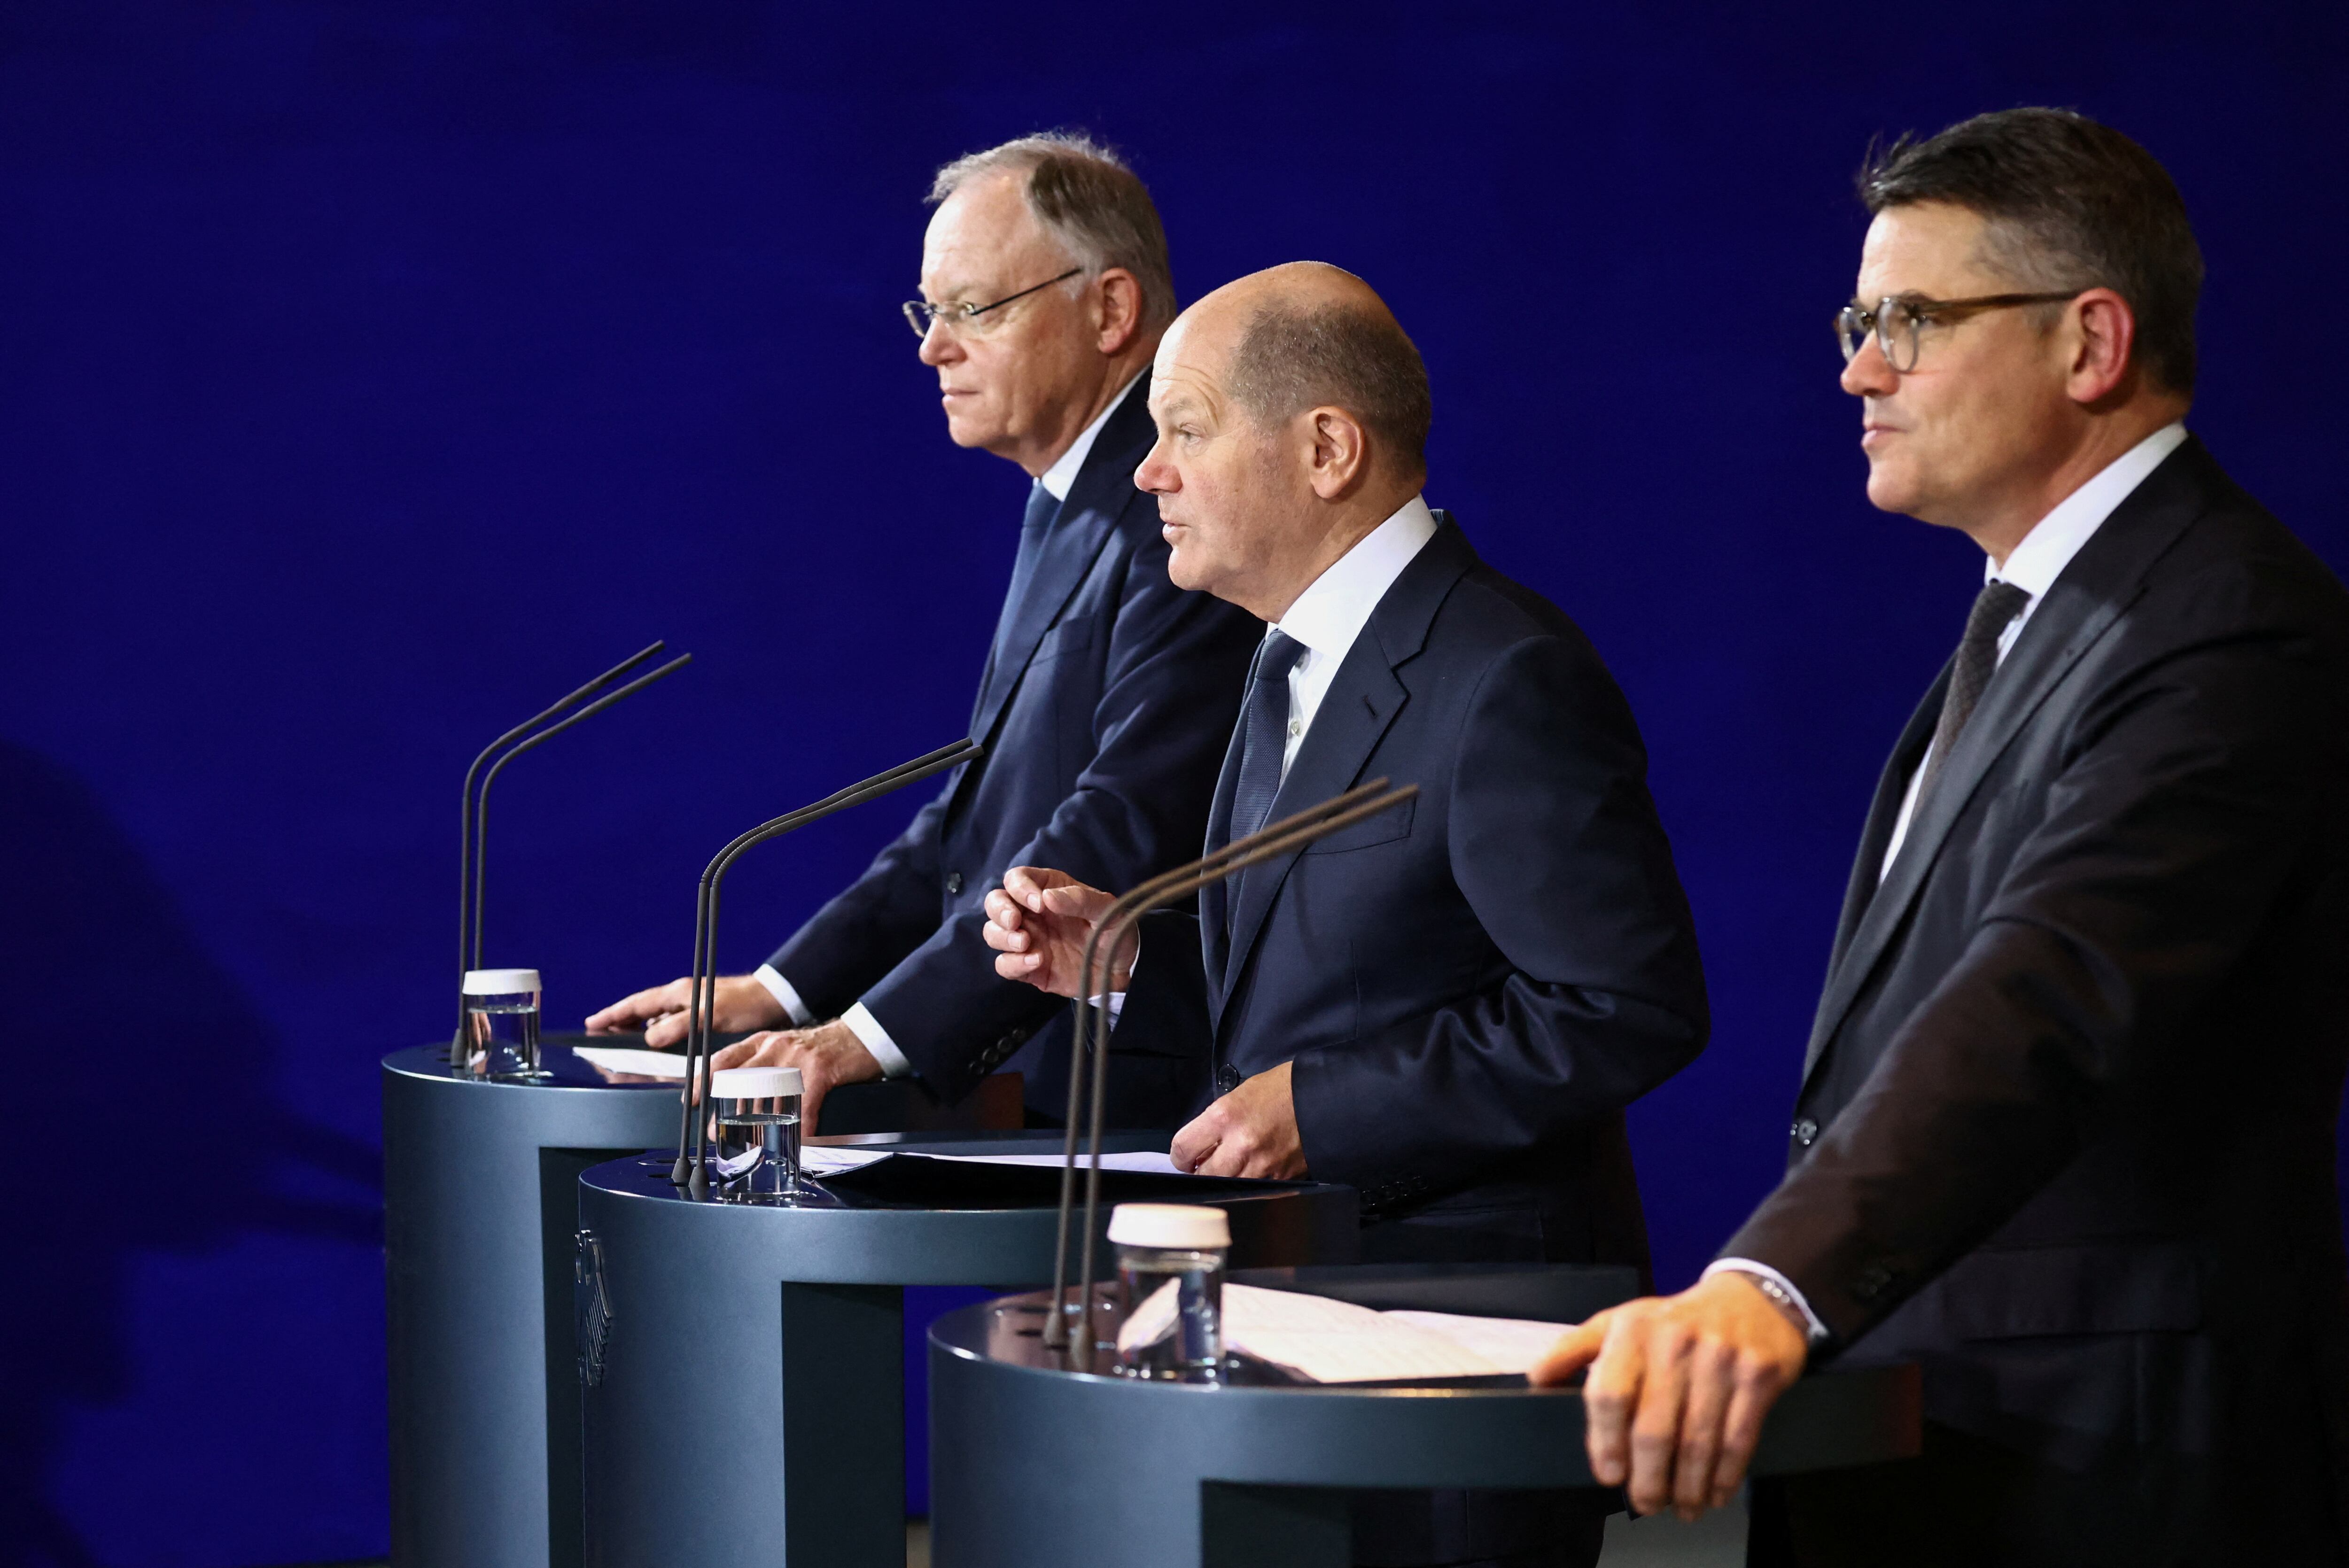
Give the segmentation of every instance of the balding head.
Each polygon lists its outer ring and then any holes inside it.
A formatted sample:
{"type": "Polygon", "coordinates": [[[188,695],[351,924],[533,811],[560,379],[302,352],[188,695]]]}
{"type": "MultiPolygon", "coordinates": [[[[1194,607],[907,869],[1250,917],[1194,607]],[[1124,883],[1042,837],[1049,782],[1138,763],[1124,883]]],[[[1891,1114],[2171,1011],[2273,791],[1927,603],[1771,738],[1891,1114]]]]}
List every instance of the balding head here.
{"type": "Polygon", "coordinates": [[[1169,570],[1178,585],[1212,592],[1272,621],[1327,567],[1419,490],[1432,404],[1420,355],[1378,295],[1360,277],[1326,263],[1298,262],[1244,277],[1204,297],[1183,314],[1160,346],[1150,398],[1161,436],[1135,481],[1160,497],[1163,530],[1174,551],[1169,570]]]}

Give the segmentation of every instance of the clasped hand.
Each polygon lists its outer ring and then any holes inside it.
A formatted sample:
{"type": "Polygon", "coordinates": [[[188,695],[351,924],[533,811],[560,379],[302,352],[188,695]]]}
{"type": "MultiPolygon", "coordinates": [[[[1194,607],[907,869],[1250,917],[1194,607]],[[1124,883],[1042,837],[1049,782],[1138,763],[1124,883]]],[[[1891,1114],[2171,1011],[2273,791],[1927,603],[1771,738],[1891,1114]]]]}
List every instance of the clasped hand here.
{"type": "MultiPolygon", "coordinates": [[[[1014,866],[985,901],[985,940],[997,954],[997,973],[1063,997],[1078,996],[1085,946],[1114,898],[1054,870],[1014,866]]],[[[1296,1179],[1308,1171],[1291,1096],[1291,1065],[1286,1063],[1244,1080],[1175,1134],[1169,1156],[1177,1168],[1203,1174],[1265,1179],[1296,1179]]],[[[1107,992],[1125,991],[1137,958],[1138,936],[1129,928],[1110,956],[1107,992]]]]}

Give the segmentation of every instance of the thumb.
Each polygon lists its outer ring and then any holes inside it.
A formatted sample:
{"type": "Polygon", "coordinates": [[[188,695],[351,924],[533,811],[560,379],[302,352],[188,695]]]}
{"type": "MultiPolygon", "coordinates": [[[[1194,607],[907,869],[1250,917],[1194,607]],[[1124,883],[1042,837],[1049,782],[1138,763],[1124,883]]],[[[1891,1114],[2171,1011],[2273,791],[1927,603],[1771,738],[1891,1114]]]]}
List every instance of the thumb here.
{"type": "Polygon", "coordinates": [[[1566,1382],[1595,1362],[1603,1346],[1612,1313],[1610,1308],[1568,1330],[1551,1347],[1528,1373],[1528,1381],[1536,1387],[1553,1386],[1566,1382]]]}

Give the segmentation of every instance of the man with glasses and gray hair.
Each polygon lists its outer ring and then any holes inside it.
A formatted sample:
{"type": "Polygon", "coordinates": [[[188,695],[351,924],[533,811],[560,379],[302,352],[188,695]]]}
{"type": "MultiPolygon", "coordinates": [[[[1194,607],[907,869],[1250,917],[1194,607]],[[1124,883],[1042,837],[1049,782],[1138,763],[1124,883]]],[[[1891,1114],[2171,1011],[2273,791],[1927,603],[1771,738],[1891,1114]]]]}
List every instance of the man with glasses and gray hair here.
{"type": "MultiPolygon", "coordinates": [[[[1112,151],[1080,135],[1026,137],[948,163],[934,180],[919,298],[901,307],[938,380],[950,438],[1018,464],[1033,480],[970,729],[988,754],[961,769],[874,864],[751,974],[718,981],[717,1027],[761,1032],[717,1055],[716,1066],[777,1065],[802,1068],[811,1126],[830,1087],[911,1073],[944,1099],[954,1101],[1030,1041],[1028,1103],[1045,1118],[1061,1114],[1065,1098],[1064,1005],[995,973],[979,934],[982,899],[1013,863],[1078,865],[1099,885],[1124,888],[1195,855],[1257,634],[1245,612],[1172,584],[1154,500],[1135,488],[1133,473],[1154,438],[1146,402],[1152,357],[1177,308],[1164,234],[1146,187],[1112,151]]],[[[1206,1087],[1206,1062],[1125,1053],[1110,1078],[1118,1125],[1174,1127],[1206,1087]]],[[[628,996],[588,1019],[591,1031],[643,1027],[656,1047],[683,1041],[688,983],[680,980],[628,996]]]]}
{"type": "Polygon", "coordinates": [[[2349,1543],[2349,1290],[2335,1184],[2334,1129],[2349,1054],[2349,598],[2331,571],[2228,476],[2182,424],[2194,387],[2200,255],[2176,186],[2136,142],[2074,113],[2029,108],[1984,115],[1872,160],[1860,188],[1871,213],[1854,301],[1838,315],[1845,390],[1860,400],[1872,502],[1966,534],[1985,552],[1984,583],[1955,651],[1893,748],[1859,845],[1792,1118],[1788,1173],[1692,1289],[1602,1313],[1561,1341],[1536,1380],[1583,1371],[1591,1468],[1644,1511],[1718,1508],[1736,1494],[1765,1411],[1806,1364],[1920,1363],[1926,1422],[1919,1459],[1754,1484],[1749,1563],[1837,1564],[2339,1564],[2349,1543]]]}

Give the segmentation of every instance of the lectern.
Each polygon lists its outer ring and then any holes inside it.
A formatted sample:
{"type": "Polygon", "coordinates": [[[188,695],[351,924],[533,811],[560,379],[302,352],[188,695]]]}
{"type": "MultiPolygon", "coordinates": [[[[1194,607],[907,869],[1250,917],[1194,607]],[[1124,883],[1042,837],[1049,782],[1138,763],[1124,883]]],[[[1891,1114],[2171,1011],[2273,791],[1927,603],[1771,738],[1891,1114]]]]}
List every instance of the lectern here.
{"type": "MultiPolygon", "coordinates": [[[[1052,1276],[1062,1135],[972,1133],[952,1142],[901,1140],[902,1150],[1048,1156],[1042,1166],[937,1169],[900,1162],[895,1179],[829,1180],[804,1207],[763,1206],[695,1199],[634,1160],[598,1165],[581,1178],[580,1219],[587,1262],[582,1301],[587,1561],[600,1568],[669,1568],[691,1563],[756,1568],[895,1568],[904,1563],[902,1287],[910,1284],[1028,1284],[1052,1276]]],[[[1350,1259],[1358,1244],[1357,1199],[1350,1188],[1312,1183],[1219,1181],[1111,1173],[1106,1191],[1216,1203],[1230,1214],[1236,1261],[1270,1264],[1350,1259]]],[[[1154,1135],[1110,1136],[1110,1151],[1153,1146],[1154,1135]]]]}
{"type": "MultiPolygon", "coordinates": [[[[1075,1372],[1039,1336],[1046,1298],[1040,1292],[979,1305],[944,1316],[931,1328],[932,1560],[937,1568],[1340,1568],[1350,1562],[1347,1490],[1589,1487],[1579,1392],[1515,1386],[1196,1386],[1075,1372]]],[[[1239,1283],[1309,1291],[1372,1306],[1572,1322],[1637,1293],[1632,1271],[1540,1265],[1394,1265],[1377,1268],[1235,1274],[1239,1283]]],[[[1920,1386],[1915,1367],[1808,1377],[1785,1394],[1769,1418],[1753,1469],[1763,1475],[1854,1465],[1915,1454],[1920,1437],[1920,1386]]]]}
{"type": "MultiPolygon", "coordinates": [[[[677,1082],[614,1083],[551,1037],[543,1053],[546,1081],[507,1085],[450,1076],[446,1042],[392,1054],[383,1060],[393,1559],[404,1568],[571,1568],[580,1562],[579,1407],[572,1315],[578,1174],[592,1165],[674,1146],[680,1116],[677,1082]]],[[[825,1106],[824,1130],[873,1131],[940,1118],[910,1084],[851,1085],[825,1106]]],[[[1018,1077],[987,1081],[954,1112],[968,1124],[1018,1126],[1018,1077]]]]}

